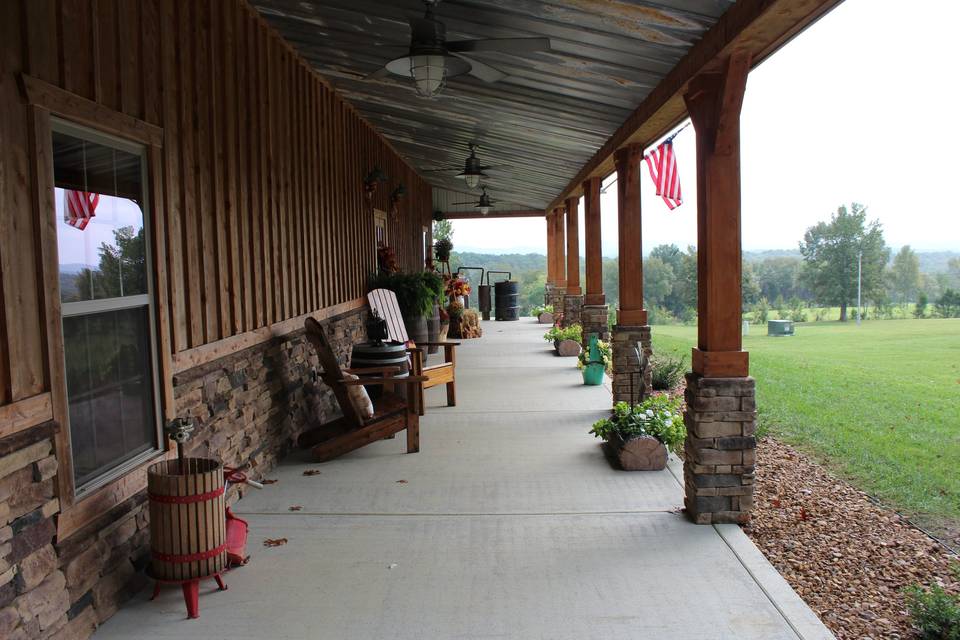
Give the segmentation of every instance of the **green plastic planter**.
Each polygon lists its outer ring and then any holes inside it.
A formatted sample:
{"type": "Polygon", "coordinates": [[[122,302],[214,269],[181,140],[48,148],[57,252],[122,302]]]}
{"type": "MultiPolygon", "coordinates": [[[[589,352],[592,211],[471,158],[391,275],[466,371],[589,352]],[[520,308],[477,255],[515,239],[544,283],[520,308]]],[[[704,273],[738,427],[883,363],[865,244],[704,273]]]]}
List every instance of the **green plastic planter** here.
{"type": "Polygon", "coordinates": [[[604,365],[601,363],[588,363],[582,370],[583,380],[585,385],[591,385],[595,386],[603,384],[604,372],[604,365]]]}

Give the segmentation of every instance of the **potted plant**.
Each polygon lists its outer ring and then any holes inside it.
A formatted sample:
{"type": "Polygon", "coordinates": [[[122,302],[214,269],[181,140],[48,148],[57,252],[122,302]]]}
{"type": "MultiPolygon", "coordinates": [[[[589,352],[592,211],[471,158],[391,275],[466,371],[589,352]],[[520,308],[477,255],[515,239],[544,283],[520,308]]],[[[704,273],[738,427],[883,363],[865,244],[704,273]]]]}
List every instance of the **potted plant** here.
{"type": "Polygon", "coordinates": [[[396,295],[407,332],[411,340],[416,343],[429,341],[426,316],[432,312],[435,302],[443,293],[443,281],[437,274],[429,272],[415,272],[411,273],[382,271],[371,278],[370,289],[383,288],[393,291],[396,295]]]}
{"type": "Polygon", "coordinates": [[[686,431],[680,408],[680,398],[673,399],[666,395],[650,396],[639,404],[632,406],[625,402],[619,402],[614,407],[611,417],[597,421],[589,432],[604,441],[604,449],[611,461],[624,470],[660,470],[666,467],[668,449],[675,452],[681,447],[686,437],[686,431]]]}
{"type": "Polygon", "coordinates": [[[591,335],[589,348],[580,352],[577,364],[582,373],[584,385],[600,385],[603,381],[604,373],[610,370],[612,362],[612,350],[609,343],[598,340],[595,335],[591,335]]]}
{"type": "Polygon", "coordinates": [[[464,279],[458,276],[447,278],[446,283],[445,293],[448,299],[456,302],[465,307],[464,300],[465,296],[469,295],[472,290],[470,284],[464,279]]]}
{"type": "Polygon", "coordinates": [[[532,309],[532,314],[537,320],[539,324],[554,324],[554,309],[553,305],[540,305],[542,306],[537,306],[532,309]]]}
{"type": "Polygon", "coordinates": [[[434,244],[434,249],[436,257],[439,262],[448,262],[453,248],[453,242],[448,238],[439,238],[434,244]]]}
{"type": "Polygon", "coordinates": [[[581,353],[582,330],[581,325],[575,324],[565,328],[555,326],[544,335],[544,339],[549,342],[553,342],[555,350],[558,356],[565,357],[570,357],[577,356],[581,353]]]}

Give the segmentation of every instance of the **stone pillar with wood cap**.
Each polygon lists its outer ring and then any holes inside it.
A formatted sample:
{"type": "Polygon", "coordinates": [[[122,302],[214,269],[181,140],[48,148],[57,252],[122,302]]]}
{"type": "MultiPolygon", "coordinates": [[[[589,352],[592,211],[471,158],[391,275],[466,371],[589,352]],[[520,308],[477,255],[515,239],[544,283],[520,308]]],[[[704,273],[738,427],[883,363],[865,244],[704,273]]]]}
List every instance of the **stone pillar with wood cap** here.
{"type": "Polygon", "coordinates": [[[595,333],[601,340],[609,341],[608,308],[602,286],[602,258],[600,194],[601,178],[593,177],[583,182],[585,249],[585,292],[581,314],[581,324],[583,328],[584,345],[588,344],[589,336],[595,333]]]}
{"type": "Polygon", "coordinates": [[[566,217],[566,268],[567,278],[563,310],[564,315],[563,326],[569,326],[581,323],[581,308],[583,304],[583,297],[580,284],[579,243],[579,219],[578,212],[579,198],[572,197],[567,199],[565,203],[566,217]]]}
{"type": "Polygon", "coordinates": [[[617,320],[612,332],[613,368],[613,402],[639,402],[649,393],[651,386],[651,371],[648,360],[652,354],[651,333],[643,303],[643,277],[640,187],[640,167],[643,155],[642,145],[631,144],[617,150],[614,155],[618,188],[619,262],[619,306],[617,312],[617,320]]]}
{"type": "Polygon", "coordinates": [[[733,53],[720,73],[702,74],[691,81],[684,99],[697,134],[698,346],[692,352],[692,372],[687,374],[685,421],[688,433],[685,448],[685,502],[687,514],[698,524],[749,522],[753,501],[756,409],[755,382],[749,375],[748,354],[742,350],[741,321],[740,152],[739,127],[740,110],[751,60],[748,55],[733,53]]]}

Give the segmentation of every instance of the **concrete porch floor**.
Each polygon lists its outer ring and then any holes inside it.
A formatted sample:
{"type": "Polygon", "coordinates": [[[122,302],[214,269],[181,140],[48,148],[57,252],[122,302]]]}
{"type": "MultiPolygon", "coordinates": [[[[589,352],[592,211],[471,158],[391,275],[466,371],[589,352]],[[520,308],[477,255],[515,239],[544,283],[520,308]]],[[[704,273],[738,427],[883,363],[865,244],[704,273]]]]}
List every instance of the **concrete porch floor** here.
{"type": "Polygon", "coordinates": [[[271,475],[279,481],[243,499],[234,510],[250,522],[250,565],[226,575],[229,591],[218,593],[205,583],[201,590],[199,620],[188,621],[179,589],[167,588],[154,603],[143,592],[100,628],[96,638],[368,639],[529,638],[683,638],[829,638],[833,637],[736,525],[694,526],[682,514],[682,468],[676,459],[665,472],[629,473],[611,470],[588,428],[610,408],[609,389],[583,386],[572,359],[555,358],[540,336],[547,329],[526,318],[514,323],[485,322],[483,339],[466,341],[458,351],[458,407],[445,408],[442,389],[431,389],[421,429],[421,453],[405,456],[403,434],[318,466],[300,453],[287,458],[271,475]],[[264,538],[288,538],[284,547],[263,548],[264,538]],[[306,468],[320,468],[321,475],[303,476],[306,468]]]}

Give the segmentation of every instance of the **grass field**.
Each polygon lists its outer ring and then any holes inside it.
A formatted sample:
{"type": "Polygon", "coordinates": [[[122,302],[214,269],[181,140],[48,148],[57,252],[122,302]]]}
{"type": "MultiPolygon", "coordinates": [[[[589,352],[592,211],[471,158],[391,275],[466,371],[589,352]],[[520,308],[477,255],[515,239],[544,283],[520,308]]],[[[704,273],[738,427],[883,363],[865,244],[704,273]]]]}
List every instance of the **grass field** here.
{"type": "MultiPolygon", "coordinates": [[[[866,321],[858,328],[855,323],[823,322],[797,325],[795,337],[767,338],[764,328],[751,326],[752,335],[744,336],[744,348],[750,352],[751,373],[757,381],[760,424],[774,435],[810,453],[844,475],[868,493],[910,514],[926,525],[955,537],[960,526],[960,319],[866,321]]],[[[688,355],[696,342],[696,327],[670,325],[653,327],[654,350],[688,355]]]]}

